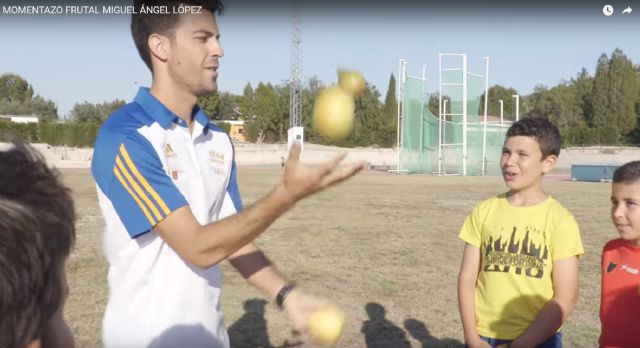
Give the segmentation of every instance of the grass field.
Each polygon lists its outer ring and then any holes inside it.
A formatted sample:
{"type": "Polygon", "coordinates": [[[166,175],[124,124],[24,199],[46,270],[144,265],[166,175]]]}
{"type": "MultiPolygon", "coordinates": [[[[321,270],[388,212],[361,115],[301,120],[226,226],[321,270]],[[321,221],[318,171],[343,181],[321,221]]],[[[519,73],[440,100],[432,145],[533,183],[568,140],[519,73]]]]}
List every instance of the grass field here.
{"type": "MultiPolygon", "coordinates": [[[[339,347],[462,347],[462,334],[456,299],[456,281],[463,245],[457,236],[461,224],[475,203],[504,190],[501,178],[408,176],[399,176],[376,172],[365,172],[345,184],[304,201],[276,222],[257,242],[284,273],[308,291],[336,302],[347,312],[348,320],[339,347]]],[[[67,264],[70,294],[65,310],[79,347],[100,347],[101,318],[107,299],[106,265],[101,246],[103,223],[98,207],[94,184],[88,170],[63,170],[63,177],[73,192],[78,214],[76,246],[67,264]]],[[[599,301],[600,253],[605,241],[617,236],[609,220],[610,184],[550,180],[545,181],[546,190],[573,212],[581,227],[586,254],[580,263],[580,298],[577,308],[564,328],[565,347],[596,347],[599,333],[598,310],[599,301]]],[[[225,263],[223,287],[223,304],[226,322],[234,347],[288,347],[300,345],[291,334],[285,317],[272,303],[263,301],[259,294],[225,263]]],[[[244,204],[248,205],[269,191],[279,178],[279,167],[240,166],[239,181],[244,204]]]]}

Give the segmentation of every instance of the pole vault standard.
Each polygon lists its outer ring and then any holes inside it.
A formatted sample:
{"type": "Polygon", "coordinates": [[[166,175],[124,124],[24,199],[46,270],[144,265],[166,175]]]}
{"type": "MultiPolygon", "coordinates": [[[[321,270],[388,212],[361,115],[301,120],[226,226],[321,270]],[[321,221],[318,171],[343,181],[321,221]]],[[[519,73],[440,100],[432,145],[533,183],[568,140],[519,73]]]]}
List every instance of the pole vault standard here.
{"type": "MultiPolygon", "coordinates": [[[[467,56],[462,53],[441,53],[438,65],[439,73],[438,106],[437,116],[429,112],[429,97],[427,89],[427,65],[422,65],[422,76],[412,76],[407,73],[408,60],[399,59],[397,87],[398,108],[397,113],[397,167],[393,172],[416,172],[440,175],[488,175],[488,164],[494,160],[489,147],[489,132],[495,132],[495,125],[488,126],[488,81],[489,57],[485,57],[485,73],[481,75],[469,72],[467,56]],[[479,101],[484,88],[485,99],[482,116],[478,115],[479,101]]],[[[493,134],[491,138],[492,145],[496,142],[493,134]]]]}

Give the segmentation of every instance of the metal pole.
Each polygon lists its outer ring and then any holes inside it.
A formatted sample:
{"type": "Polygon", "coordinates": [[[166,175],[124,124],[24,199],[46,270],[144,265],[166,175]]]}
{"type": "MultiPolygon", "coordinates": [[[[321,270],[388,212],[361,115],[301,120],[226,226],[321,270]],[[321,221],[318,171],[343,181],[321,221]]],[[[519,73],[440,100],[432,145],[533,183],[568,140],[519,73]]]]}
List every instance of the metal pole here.
{"type": "Polygon", "coordinates": [[[402,145],[401,130],[402,132],[401,126],[402,118],[401,114],[403,110],[404,73],[404,67],[406,63],[406,59],[400,59],[399,62],[398,78],[397,83],[397,98],[398,102],[397,115],[397,165],[396,167],[398,175],[401,171],[401,164],[400,153],[402,145]]]}
{"type": "Polygon", "coordinates": [[[501,124],[505,123],[502,121],[504,121],[503,116],[503,100],[499,100],[500,106],[500,120],[501,124]]]}
{"type": "Polygon", "coordinates": [[[517,95],[513,95],[511,96],[515,98],[516,114],[516,123],[519,119],[519,95],[515,94],[517,95]]]}
{"type": "MultiPolygon", "coordinates": [[[[423,174],[424,172],[424,148],[425,150],[424,141],[424,101],[422,101],[421,109],[420,130],[420,149],[419,153],[420,159],[420,169],[423,174]]],[[[423,64],[422,71],[422,88],[421,99],[424,98],[425,93],[426,71],[426,64],[423,64]]]]}
{"type": "Polygon", "coordinates": [[[438,150],[438,175],[441,175],[442,171],[442,145],[443,127],[442,123],[443,111],[442,88],[442,54],[439,54],[439,99],[438,104],[439,108],[438,123],[439,128],[438,129],[439,133],[438,150]]]}
{"type": "Polygon", "coordinates": [[[446,119],[447,113],[447,105],[448,101],[449,100],[445,99],[443,101],[443,110],[442,117],[443,121],[442,132],[442,142],[445,143],[446,143],[446,123],[447,117],[446,119]]]}
{"type": "Polygon", "coordinates": [[[482,172],[482,176],[485,176],[486,172],[486,168],[487,158],[486,154],[487,132],[488,103],[489,91],[489,85],[488,81],[489,73],[489,57],[483,57],[486,61],[485,72],[485,86],[484,109],[484,114],[483,137],[483,153],[482,172]]]}
{"type": "Polygon", "coordinates": [[[467,57],[465,53],[463,56],[463,96],[462,100],[463,104],[463,150],[463,175],[466,176],[467,158],[467,113],[468,112],[467,107],[467,57]]]}

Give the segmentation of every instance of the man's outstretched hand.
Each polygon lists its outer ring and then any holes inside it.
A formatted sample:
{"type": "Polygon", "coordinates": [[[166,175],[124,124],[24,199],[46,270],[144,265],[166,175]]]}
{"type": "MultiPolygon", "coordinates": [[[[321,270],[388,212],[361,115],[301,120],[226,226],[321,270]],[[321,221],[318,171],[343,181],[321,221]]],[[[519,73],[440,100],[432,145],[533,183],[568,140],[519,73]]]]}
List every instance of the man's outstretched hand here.
{"type": "Polygon", "coordinates": [[[289,156],[285,164],[283,178],[281,183],[284,190],[291,198],[293,202],[297,201],[312,194],[346,180],[353,176],[364,168],[364,162],[353,163],[339,168],[338,166],[348,154],[344,153],[337,155],[332,159],[316,167],[311,167],[303,166],[299,161],[301,150],[301,146],[299,142],[295,142],[290,149],[289,156]]]}

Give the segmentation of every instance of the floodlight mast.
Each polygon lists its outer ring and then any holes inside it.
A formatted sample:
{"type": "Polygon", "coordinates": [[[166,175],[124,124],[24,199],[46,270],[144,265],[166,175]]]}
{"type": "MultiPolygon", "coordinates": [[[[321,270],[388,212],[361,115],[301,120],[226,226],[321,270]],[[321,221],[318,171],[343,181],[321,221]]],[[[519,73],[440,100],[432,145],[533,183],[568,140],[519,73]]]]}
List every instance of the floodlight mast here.
{"type": "Polygon", "coordinates": [[[302,101],[302,90],[300,78],[301,74],[301,68],[300,49],[301,37],[298,1],[293,0],[292,17],[291,49],[290,76],[289,86],[290,90],[290,111],[289,128],[287,134],[288,149],[292,146],[294,142],[298,142],[303,150],[304,138],[304,129],[302,125],[301,113],[302,101]]]}
{"type": "Polygon", "coordinates": [[[293,14],[291,43],[290,82],[290,115],[289,126],[290,128],[302,126],[301,117],[301,111],[302,99],[300,75],[301,66],[300,57],[300,50],[301,36],[299,16],[298,11],[299,11],[298,2],[297,0],[293,0],[293,14]]]}

